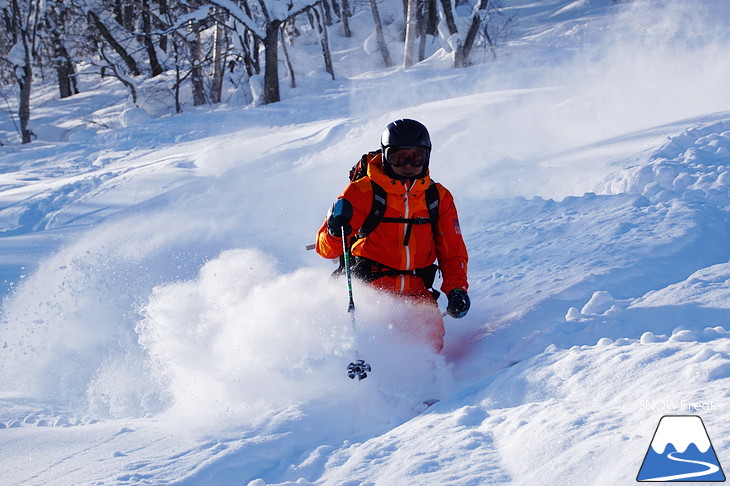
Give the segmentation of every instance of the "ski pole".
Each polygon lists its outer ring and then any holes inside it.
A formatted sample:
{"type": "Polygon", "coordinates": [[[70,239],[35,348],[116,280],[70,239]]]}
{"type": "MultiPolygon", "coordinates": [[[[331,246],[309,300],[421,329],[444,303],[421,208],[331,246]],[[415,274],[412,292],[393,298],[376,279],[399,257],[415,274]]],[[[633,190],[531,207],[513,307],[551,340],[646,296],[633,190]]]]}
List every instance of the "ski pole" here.
{"type": "Polygon", "coordinates": [[[352,319],[353,329],[355,328],[355,315],[354,317],[355,306],[353,297],[353,293],[351,276],[351,272],[350,255],[347,247],[346,240],[345,228],[341,226],[342,236],[343,251],[344,259],[346,276],[349,296],[349,300],[348,311],[351,315],[352,319]]]}
{"type": "MultiPolygon", "coordinates": [[[[348,312],[351,316],[352,328],[356,338],[357,331],[355,316],[355,307],[353,295],[351,272],[350,254],[347,245],[345,228],[341,226],[342,236],[343,252],[349,297],[348,312]]],[[[359,354],[356,347],[355,352],[355,361],[351,362],[347,368],[349,377],[353,380],[356,376],[359,381],[367,377],[367,373],[371,371],[371,366],[363,360],[359,358],[359,354]]]]}

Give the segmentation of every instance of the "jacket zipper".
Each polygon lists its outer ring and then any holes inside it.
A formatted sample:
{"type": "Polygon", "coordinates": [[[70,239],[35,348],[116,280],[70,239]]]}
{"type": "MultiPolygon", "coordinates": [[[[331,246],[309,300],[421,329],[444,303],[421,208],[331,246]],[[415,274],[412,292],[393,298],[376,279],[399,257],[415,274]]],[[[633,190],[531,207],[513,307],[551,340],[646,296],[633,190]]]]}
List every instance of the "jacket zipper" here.
{"type": "MultiPolygon", "coordinates": [[[[405,214],[404,218],[407,219],[410,217],[410,205],[409,201],[410,187],[406,186],[406,191],[404,196],[405,210],[405,214]]],[[[406,265],[406,270],[410,270],[411,262],[411,257],[409,245],[405,245],[406,265]]],[[[401,275],[401,292],[404,292],[405,288],[405,275],[401,275]]],[[[405,236],[408,229],[408,223],[404,223],[403,228],[404,232],[403,235],[405,241],[405,236]]]]}

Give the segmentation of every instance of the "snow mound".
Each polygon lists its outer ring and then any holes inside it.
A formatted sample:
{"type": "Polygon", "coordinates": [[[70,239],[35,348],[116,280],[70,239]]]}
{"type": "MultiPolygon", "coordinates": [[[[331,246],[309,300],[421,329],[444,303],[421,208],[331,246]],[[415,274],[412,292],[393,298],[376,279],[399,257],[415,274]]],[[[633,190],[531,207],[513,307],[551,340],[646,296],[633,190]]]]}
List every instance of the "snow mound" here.
{"type": "Polygon", "coordinates": [[[719,121],[701,124],[672,137],[659,149],[649,156],[649,161],[626,170],[624,174],[608,183],[606,188],[608,192],[641,194],[647,197],[654,203],[660,203],[678,199],[694,202],[706,202],[726,211],[730,209],[730,120],[724,119],[719,121]]]}

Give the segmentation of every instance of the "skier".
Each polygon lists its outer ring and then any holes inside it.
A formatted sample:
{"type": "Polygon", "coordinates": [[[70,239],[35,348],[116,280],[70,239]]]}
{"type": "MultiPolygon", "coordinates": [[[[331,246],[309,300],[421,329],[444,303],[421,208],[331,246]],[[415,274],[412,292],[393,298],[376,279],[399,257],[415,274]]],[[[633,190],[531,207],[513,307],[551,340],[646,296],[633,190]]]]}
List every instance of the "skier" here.
{"type": "Polygon", "coordinates": [[[468,254],[462,237],[453,196],[446,188],[430,179],[429,164],[432,145],[427,128],[416,120],[400,119],[389,124],[381,136],[381,150],[364,155],[360,163],[354,167],[350,183],[329,210],[325,220],[317,235],[316,252],[327,259],[343,256],[342,236],[344,231],[353,259],[352,274],[378,289],[399,295],[421,304],[422,312],[406,325],[410,332],[424,336],[437,352],[442,351],[444,340],[444,323],[436,301],[440,294],[431,288],[438,268],[442,274],[441,289],[448,297],[446,313],[455,318],[462,318],[470,308],[467,277],[468,254]]]}

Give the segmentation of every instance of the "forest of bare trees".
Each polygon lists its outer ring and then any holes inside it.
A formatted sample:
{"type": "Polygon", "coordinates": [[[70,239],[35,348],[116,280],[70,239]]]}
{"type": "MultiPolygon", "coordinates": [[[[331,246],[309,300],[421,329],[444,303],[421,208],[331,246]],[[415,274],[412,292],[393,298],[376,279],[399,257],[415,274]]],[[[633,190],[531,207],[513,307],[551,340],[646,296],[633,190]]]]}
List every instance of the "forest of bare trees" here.
{"type": "Polygon", "coordinates": [[[35,82],[58,83],[58,97],[65,98],[79,93],[78,70],[84,67],[84,73],[115,78],[126,87],[133,103],[137,104],[138,88],[143,81],[161,77],[178,113],[187,104],[200,105],[221,103],[225,76],[237,75],[239,89],[250,92],[249,79],[263,78],[262,103],[280,102],[280,64],[286,66],[291,87],[296,85],[294,52],[289,48],[303,29],[315,33],[321,47],[321,67],[335,80],[337,67],[330,51],[330,41],[334,35],[346,38],[353,36],[350,20],[357,14],[369,19],[368,35],[373,34],[382,68],[400,64],[407,68],[424,59],[428,39],[439,38],[452,47],[453,67],[468,67],[476,45],[494,53],[495,31],[503,30],[509,20],[503,18],[497,27],[492,19],[498,17],[500,6],[497,0],[0,0],[0,87],[12,96],[18,128],[23,143],[32,142],[34,135],[30,128],[32,88],[35,82]],[[382,16],[383,10],[398,13],[398,18],[382,16]],[[391,37],[385,38],[385,22],[390,24],[391,37]],[[398,39],[392,39],[393,25],[398,25],[398,39]],[[394,52],[393,42],[402,46],[394,52]]]}

